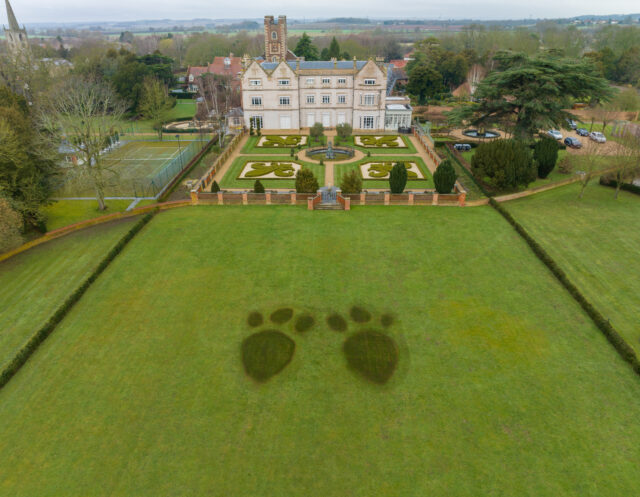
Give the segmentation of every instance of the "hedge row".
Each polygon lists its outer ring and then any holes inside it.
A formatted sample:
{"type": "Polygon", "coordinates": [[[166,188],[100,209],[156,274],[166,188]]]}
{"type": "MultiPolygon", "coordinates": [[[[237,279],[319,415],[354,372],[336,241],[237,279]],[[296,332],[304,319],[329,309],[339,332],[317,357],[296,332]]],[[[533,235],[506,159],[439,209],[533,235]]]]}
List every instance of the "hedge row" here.
{"type": "Polygon", "coordinates": [[[464,172],[486,197],[490,197],[492,196],[475,177],[461,162],[455,153],[445,144],[445,149],[448,156],[458,164],[458,165],[464,172]]]}
{"type": "MultiPolygon", "coordinates": [[[[633,184],[623,183],[620,188],[631,193],[640,195],[640,186],[635,185],[633,184]]],[[[604,175],[600,179],[600,183],[601,185],[615,188],[617,185],[617,180],[607,180],[604,175]]]]}
{"type": "Polygon", "coordinates": [[[640,375],[640,362],[634,350],[622,337],[602,314],[596,309],[570,280],[566,274],[557,264],[546,251],[525,229],[521,224],[517,222],[509,212],[498,202],[494,198],[490,198],[489,203],[494,208],[503,216],[524,239],[535,254],[548,268],[571,295],[580,305],[607,339],[613,346],[619,354],[621,358],[630,364],[635,372],[640,375]]]}
{"type": "Polygon", "coordinates": [[[28,360],[34,354],[37,349],[54,330],[90,287],[128,243],[152,218],[156,211],[146,215],[135,224],[106,255],[92,273],[66,300],[55,312],[43,326],[35,332],[0,373],[0,388],[3,388],[28,360]]]}

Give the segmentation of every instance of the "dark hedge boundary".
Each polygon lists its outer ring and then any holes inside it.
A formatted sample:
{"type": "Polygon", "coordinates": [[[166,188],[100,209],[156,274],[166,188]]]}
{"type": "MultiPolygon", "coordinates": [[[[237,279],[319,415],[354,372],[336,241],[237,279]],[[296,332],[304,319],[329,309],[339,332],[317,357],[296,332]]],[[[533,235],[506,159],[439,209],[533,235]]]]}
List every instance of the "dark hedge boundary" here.
{"type": "Polygon", "coordinates": [[[116,257],[135,236],[153,217],[157,211],[153,211],[142,218],[127,232],[102,260],[89,277],[74,291],[41,328],[37,330],[0,373],[0,389],[4,387],[29,359],[82,297],[90,287],[116,257]]]}
{"type": "Polygon", "coordinates": [[[525,229],[522,225],[518,223],[508,211],[498,202],[494,198],[490,198],[489,203],[495,209],[505,218],[526,242],[535,254],[548,268],[563,286],[580,305],[589,316],[594,323],[616,350],[623,360],[630,364],[636,374],[640,375],[640,362],[634,350],[622,337],[602,314],[596,309],[570,280],[566,274],[557,264],[546,251],[525,229]]]}
{"type": "MultiPolygon", "coordinates": [[[[620,188],[622,190],[639,195],[640,195],[640,187],[635,185],[631,183],[623,183],[620,188]]],[[[607,180],[603,175],[600,179],[600,185],[616,188],[617,184],[617,180],[607,180]]]]}

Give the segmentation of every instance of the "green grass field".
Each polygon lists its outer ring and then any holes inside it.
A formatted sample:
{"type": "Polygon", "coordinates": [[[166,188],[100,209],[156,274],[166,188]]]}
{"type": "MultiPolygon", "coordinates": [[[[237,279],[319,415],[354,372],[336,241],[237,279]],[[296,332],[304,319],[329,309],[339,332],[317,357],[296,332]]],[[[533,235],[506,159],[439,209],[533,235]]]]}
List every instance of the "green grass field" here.
{"type": "Polygon", "coordinates": [[[306,168],[311,169],[318,180],[320,186],[324,185],[324,167],[316,163],[312,163],[301,160],[296,160],[288,156],[283,157],[281,156],[265,155],[263,156],[240,156],[235,159],[224,176],[220,183],[220,188],[253,189],[256,179],[259,179],[266,189],[295,189],[295,178],[291,179],[265,179],[259,178],[244,179],[238,178],[247,162],[256,162],[261,161],[272,162],[276,161],[285,163],[288,162],[295,162],[302,165],[306,168]]]}
{"type": "MultiPolygon", "coordinates": [[[[350,213],[308,211],[302,207],[243,207],[194,207],[160,213],[123,251],[20,372],[0,392],[0,494],[27,496],[90,495],[131,496],[427,496],[627,496],[636,494],[640,477],[640,385],[637,378],[511,227],[493,209],[355,207],[350,213]],[[397,343],[398,369],[384,386],[368,382],[348,369],[342,346],[366,329],[382,330],[397,343]],[[262,384],[251,379],[243,369],[240,344],[257,330],[278,329],[296,342],[292,360],[281,372],[262,384]],[[246,317],[257,310],[265,316],[284,306],[315,317],[316,326],[301,334],[289,323],[251,328],[246,317]],[[373,313],[372,323],[357,325],[350,321],[346,332],[332,331],[324,321],[334,311],[345,317],[355,303],[373,313]],[[383,329],[378,319],[390,312],[394,323],[383,329]]],[[[48,289],[42,285],[29,295],[36,306],[48,289]]]]}
{"type": "MultiPolygon", "coordinates": [[[[336,163],[334,166],[334,178],[338,186],[344,174],[352,170],[356,170],[360,174],[361,174],[359,165],[364,163],[373,162],[396,162],[400,161],[409,162],[416,162],[426,179],[421,179],[411,180],[407,182],[406,189],[430,189],[434,188],[433,178],[429,170],[422,159],[416,156],[385,156],[379,157],[371,156],[350,164],[344,164],[336,163]]],[[[389,189],[389,183],[388,179],[377,180],[369,179],[363,179],[363,189],[389,189]]]]}
{"type": "Polygon", "coordinates": [[[594,184],[587,188],[582,200],[577,199],[581,185],[572,185],[504,204],[508,209],[533,235],[568,274],[571,279],[635,349],[640,355],[640,307],[638,298],[640,294],[640,260],[637,255],[640,244],[640,196],[621,191],[618,200],[614,200],[614,189],[594,184]]]}
{"type": "Polygon", "coordinates": [[[98,226],[60,238],[34,248],[0,263],[0,299],[2,311],[0,317],[0,369],[4,365],[38,328],[43,325],[46,321],[63,302],[82,282],[98,264],[111,248],[133,224],[133,220],[124,220],[98,226]]]}

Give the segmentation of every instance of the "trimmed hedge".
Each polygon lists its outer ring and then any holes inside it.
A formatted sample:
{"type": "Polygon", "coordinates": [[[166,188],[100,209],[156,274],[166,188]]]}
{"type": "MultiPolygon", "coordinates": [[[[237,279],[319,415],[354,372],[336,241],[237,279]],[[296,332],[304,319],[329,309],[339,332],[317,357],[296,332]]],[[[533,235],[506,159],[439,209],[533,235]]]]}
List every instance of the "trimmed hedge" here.
{"type": "MultiPolygon", "coordinates": [[[[631,183],[623,183],[620,188],[625,191],[636,194],[640,195],[640,187],[635,185],[631,183]]],[[[600,184],[604,186],[616,188],[617,184],[617,180],[607,180],[603,175],[600,179],[600,184]]]]}
{"type": "Polygon", "coordinates": [[[153,217],[157,211],[156,210],[146,215],[135,224],[106,255],[88,278],[71,294],[42,327],[35,332],[0,373],[0,389],[4,387],[10,380],[30,358],[38,348],[55,329],[96,280],[116,257],[134,237],[153,217]]]}
{"type": "Polygon", "coordinates": [[[489,203],[495,209],[505,218],[526,242],[535,254],[547,267],[564,287],[579,304],[606,338],[613,346],[623,360],[630,364],[635,372],[640,376],[640,362],[633,348],[628,344],[611,324],[588,300],[570,280],[565,272],[558,265],[546,251],[507,210],[498,202],[494,198],[490,198],[489,203]]]}

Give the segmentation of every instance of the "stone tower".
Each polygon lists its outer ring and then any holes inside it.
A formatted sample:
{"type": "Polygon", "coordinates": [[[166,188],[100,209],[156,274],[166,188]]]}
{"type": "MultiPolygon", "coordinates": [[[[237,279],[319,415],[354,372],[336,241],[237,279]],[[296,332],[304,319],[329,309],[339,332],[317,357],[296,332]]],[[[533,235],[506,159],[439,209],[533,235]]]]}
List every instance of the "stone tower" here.
{"type": "Polygon", "coordinates": [[[287,31],[286,16],[279,16],[277,20],[275,20],[274,16],[265,16],[264,20],[265,40],[265,60],[267,61],[276,62],[287,58],[287,31]]]}
{"type": "Polygon", "coordinates": [[[5,0],[7,15],[9,23],[9,28],[4,29],[5,36],[7,40],[9,51],[15,55],[24,54],[29,48],[26,29],[19,26],[16,18],[11,6],[9,0],[5,0]]]}

